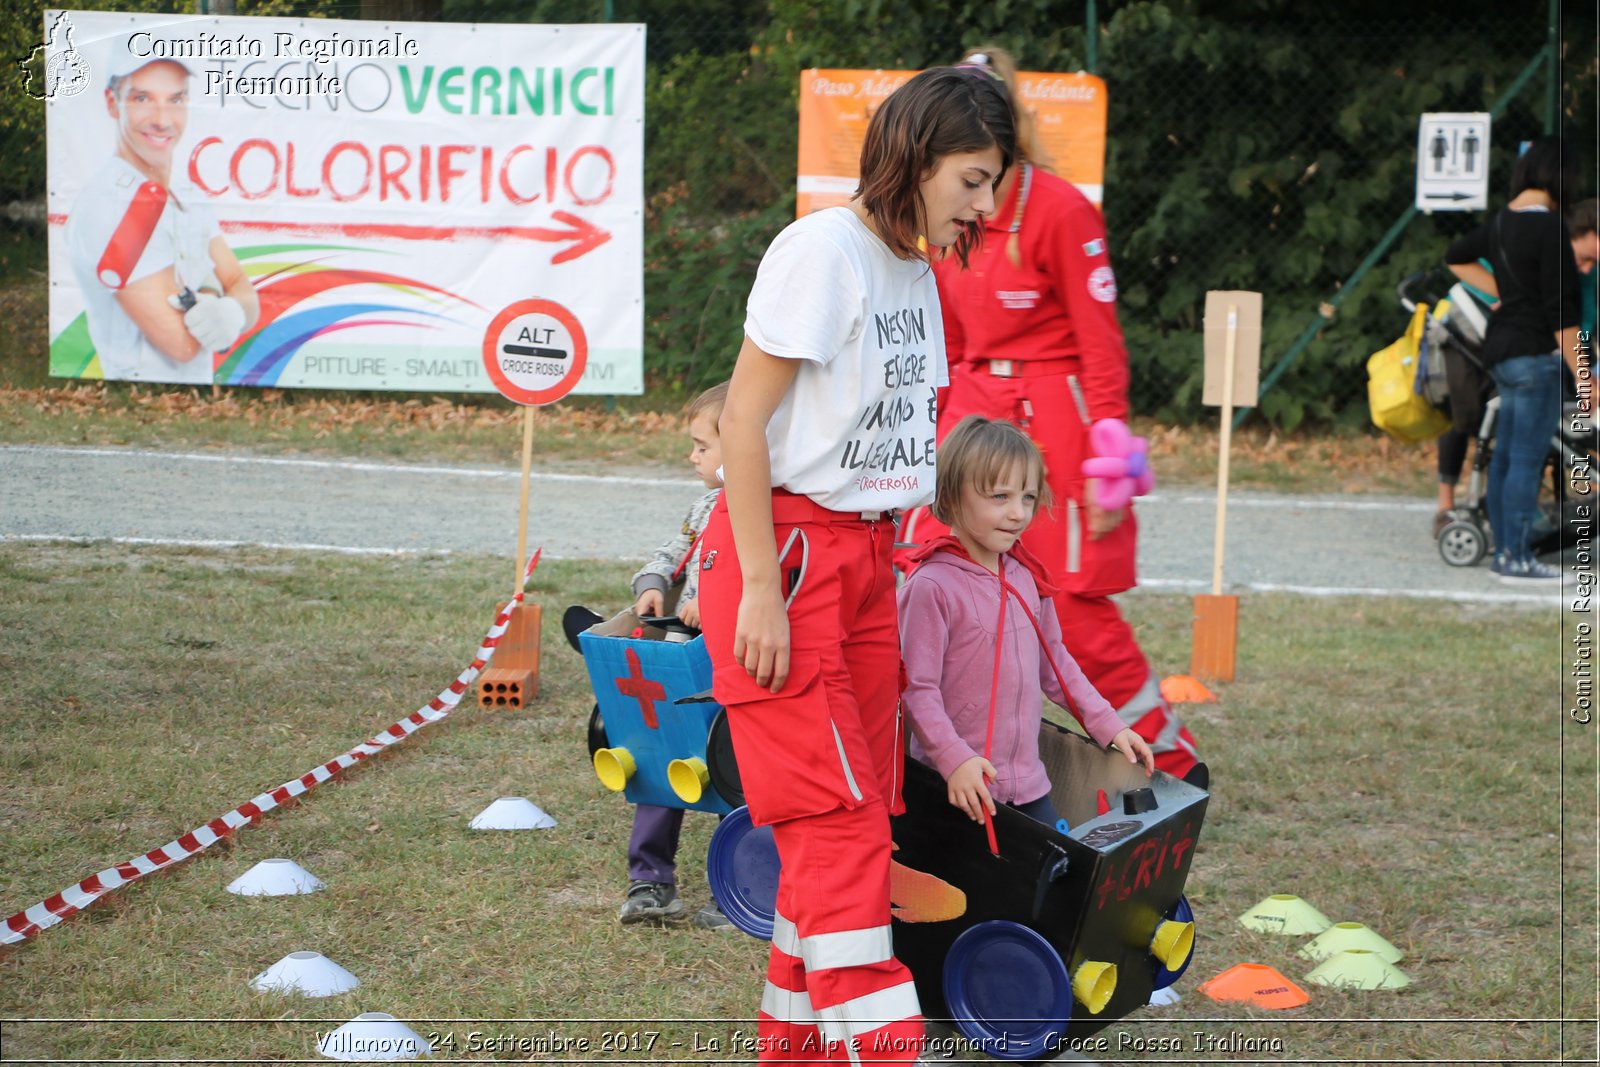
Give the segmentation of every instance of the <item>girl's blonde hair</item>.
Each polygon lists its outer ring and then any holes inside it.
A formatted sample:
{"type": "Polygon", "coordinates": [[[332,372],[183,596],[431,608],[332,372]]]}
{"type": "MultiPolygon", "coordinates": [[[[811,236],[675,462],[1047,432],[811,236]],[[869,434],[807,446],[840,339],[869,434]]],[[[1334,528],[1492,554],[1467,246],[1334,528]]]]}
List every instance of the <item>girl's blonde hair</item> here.
{"type": "Polygon", "coordinates": [[[1026,474],[1036,475],[1038,483],[1038,510],[1048,508],[1053,501],[1045,477],[1043,458],[1037,447],[1024,431],[1010,422],[971,415],[962,419],[937,448],[936,495],[931,509],[935,518],[947,525],[954,525],[958,517],[963,487],[971,482],[982,492],[988,492],[1005,476],[1020,465],[1026,474]]]}

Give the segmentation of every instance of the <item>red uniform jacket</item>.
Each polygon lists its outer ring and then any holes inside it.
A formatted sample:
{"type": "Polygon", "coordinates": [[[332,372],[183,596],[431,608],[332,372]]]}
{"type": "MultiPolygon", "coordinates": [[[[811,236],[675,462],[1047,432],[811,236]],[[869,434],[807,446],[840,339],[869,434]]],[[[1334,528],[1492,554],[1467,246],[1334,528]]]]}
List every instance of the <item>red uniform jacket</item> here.
{"type": "Polygon", "coordinates": [[[1024,539],[1065,590],[1079,595],[1107,595],[1135,585],[1136,524],[1131,513],[1116,530],[1094,542],[1087,538],[1082,461],[1090,456],[1088,428],[1097,418],[1127,418],[1128,360],[1115,309],[1116,287],[1099,210],[1067,181],[1031,166],[985,229],[984,240],[965,271],[953,257],[935,263],[953,383],[940,414],[940,435],[970,412],[1010,419],[1024,426],[1043,451],[1055,507],[1037,518],[1024,539]],[[1028,362],[1047,373],[1007,378],[991,376],[985,360],[1028,362]],[[1020,203],[1019,264],[1013,265],[1007,251],[1020,203]]]}

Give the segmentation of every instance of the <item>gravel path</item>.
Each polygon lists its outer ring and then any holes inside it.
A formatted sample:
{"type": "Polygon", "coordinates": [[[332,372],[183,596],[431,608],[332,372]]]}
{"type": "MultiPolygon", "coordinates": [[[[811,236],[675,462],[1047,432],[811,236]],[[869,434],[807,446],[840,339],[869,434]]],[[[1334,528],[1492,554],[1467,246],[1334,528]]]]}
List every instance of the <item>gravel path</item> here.
{"type": "MultiPolygon", "coordinates": [[[[510,557],[515,553],[519,473],[516,469],[428,466],[235,454],[158,452],[126,449],[0,446],[0,541],[40,539],[109,539],[188,544],[249,544],[322,551],[470,553],[510,557]]],[[[1518,604],[1555,603],[1555,593],[1525,592],[1496,584],[1486,567],[1452,568],[1443,564],[1429,535],[1432,500],[1380,495],[1306,496],[1237,491],[1228,500],[1226,591],[1281,590],[1323,595],[1436,597],[1467,602],[1518,604]]],[[[536,469],[530,490],[529,547],[543,546],[548,558],[642,559],[679,521],[701,486],[676,470],[611,468],[589,476],[536,469]]],[[[1215,491],[1161,488],[1139,503],[1141,582],[1147,589],[1186,592],[1211,590],[1215,491]]]]}

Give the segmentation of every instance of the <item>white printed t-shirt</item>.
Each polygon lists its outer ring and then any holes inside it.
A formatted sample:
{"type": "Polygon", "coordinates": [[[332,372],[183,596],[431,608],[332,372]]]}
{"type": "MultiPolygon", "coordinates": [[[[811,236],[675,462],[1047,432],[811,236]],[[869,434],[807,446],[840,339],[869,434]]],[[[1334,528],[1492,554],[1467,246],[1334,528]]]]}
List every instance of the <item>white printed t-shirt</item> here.
{"type": "MultiPolygon", "coordinates": [[[[150,343],[117,301],[117,290],[107,286],[96,274],[99,262],[145,177],[122,157],[113,157],[85,186],[73,206],[65,228],[73,271],[85,303],[89,331],[105,379],[184,383],[209,383],[214,379],[212,354],[201,352],[185,363],[169,359],[150,343]]],[[[174,186],[155,229],[127,281],[137,281],[178,263],[180,246],[188,251],[187,260],[210,268],[210,239],[222,234],[213,212],[196,189],[174,186]]]]}
{"type": "Polygon", "coordinates": [[[899,260],[849,207],[817,211],[787,226],[763,256],[748,302],[744,331],[763,352],[800,362],[794,381],[767,425],[773,486],[807,496],[824,508],[845,512],[902,509],[931,501],[935,488],[936,388],[949,384],[942,322],[935,277],[924,260],[899,260]]]}

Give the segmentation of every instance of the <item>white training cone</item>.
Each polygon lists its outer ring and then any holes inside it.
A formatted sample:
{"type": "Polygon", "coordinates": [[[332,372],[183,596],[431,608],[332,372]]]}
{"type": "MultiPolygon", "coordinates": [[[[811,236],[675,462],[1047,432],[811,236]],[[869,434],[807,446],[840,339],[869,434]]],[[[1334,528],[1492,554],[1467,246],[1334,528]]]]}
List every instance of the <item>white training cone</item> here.
{"type": "Polygon", "coordinates": [[[294,861],[283,858],[271,858],[260,862],[227,886],[227,891],[240,895],[264,895],[269,896],[303,894],[314,892],[323,888],[325,884],[294,861]]]}
{"type": "Polygon", "coordinates": [[[345,1061],[371,1061],[413,1059],[430,1054],[434,1050],[430,1043],[388,1013],[368,1011],[357,1016],[349,1022],[322,1037],[317,1044],[318,1053],[329,1059],[345,1061]]]}
{"type": "Polygon", "coordinates": [[[330,996],[345,992],[358,986],[360,981],[350,972],[319,953],[307,951],[300,951],[289,954],[252,980],[251,986],[259,992],[274,992],[319,997],[330,996]]]}
{"type": "Polygon", "coordinates": [[[517,830],[554,828],[557,824],[555,819],[524,797],[503,797],[498,799],[473,818],[469,825],[474,830],[517,830]]]}
{"type": "Polygon", "coordinates": [[[1168,1006],[1179,1003],[1181,999],[1180,995],[1171,986],[1153,990],[1148,1002],[1148,1007],[1157,1007],[1168,1006]]]}

